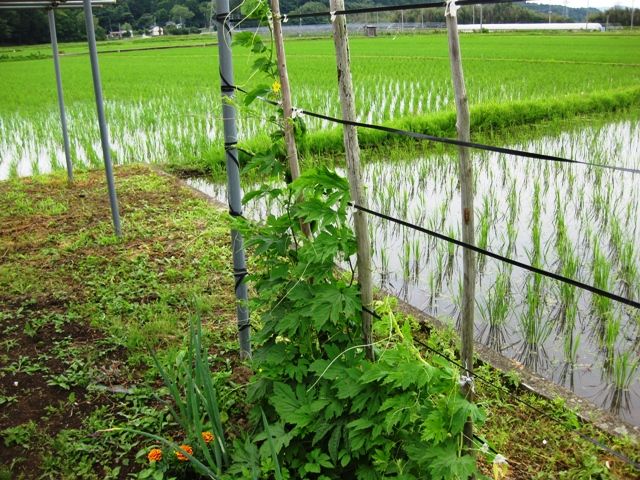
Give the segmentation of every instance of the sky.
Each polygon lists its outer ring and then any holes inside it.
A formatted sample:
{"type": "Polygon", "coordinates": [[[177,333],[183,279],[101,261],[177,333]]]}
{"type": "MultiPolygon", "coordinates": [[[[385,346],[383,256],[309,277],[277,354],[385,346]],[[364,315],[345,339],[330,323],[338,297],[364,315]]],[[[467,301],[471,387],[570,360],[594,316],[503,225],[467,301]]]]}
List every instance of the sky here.
{"type": "MultiPolygon", "coordinates": [[[[622,6],[631,7],[635,2],[635,7],[640,8],[640,0],[616,0],[566,0],[567,7],[587,7],[604,8],[602,9],[610,8],[617,5],[622,6]]],[[[551,4],[558,5],[565,5],[565,0],[533,0],[527,3],[551,4]]]]}

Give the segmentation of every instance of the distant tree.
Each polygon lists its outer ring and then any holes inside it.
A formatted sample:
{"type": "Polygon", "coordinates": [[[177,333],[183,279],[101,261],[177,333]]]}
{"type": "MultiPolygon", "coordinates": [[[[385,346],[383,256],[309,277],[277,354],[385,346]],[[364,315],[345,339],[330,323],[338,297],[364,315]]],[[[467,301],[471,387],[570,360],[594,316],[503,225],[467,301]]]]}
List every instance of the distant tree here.
{"type": "MultiPolygon", "coordinates": [[[[615,24],[623,26],[631,26],[632,8],[614,7],[603,12],[589,16],[589,21],[594,22],[598,22],[604,24],[615,24]]],[[[634,12],[634,18],[633,25],[638,25],[639,21],[638,22],[639,17],[638,12],[634,12]]]]}
{"type": "MultiPolygon", "coordinates": [[[[201,15],[204,20],[203,22],[203,26],[208,27],[210,27],[209,22],[211,13],[211,9],[212,5],[211,2],[200,2],[198,6],[198,9],[201,15]]],[[[213,6],[214,10],[214,16],[215,14],[215,5],[213,6]]]]}
{"type": "Polygon", "coordinates": [[[187,7],[182,5],[174,5],[170,11],[170,16],[172,20],[177,21],[185,26],[187,21],[194,17],[195,14],[187,7]]]}
{"type": "MultiPolygon", "coordinates": [[[[329,6],[319,1],[310,1],[305,3],[299,7],[295,9],[290,11],[289,13],[294,14],[302,14],[311,13],[326,12],[329,6]]],[[[330,20],[322,15],[317,17],[307,17],[302,19],[302,24],[309,24],[326,23],[330,20]]],[[[356,8],[351,6],[350,6],[350,8],[356,8]]]]}
{"type": "Polygon", "coordinates": [[[137,24],[138,28],[143,29],[147,29],[153,26],[155,22],[155,18],[153,14],[149,13],[145,13],[138,19],[137,24]]]}

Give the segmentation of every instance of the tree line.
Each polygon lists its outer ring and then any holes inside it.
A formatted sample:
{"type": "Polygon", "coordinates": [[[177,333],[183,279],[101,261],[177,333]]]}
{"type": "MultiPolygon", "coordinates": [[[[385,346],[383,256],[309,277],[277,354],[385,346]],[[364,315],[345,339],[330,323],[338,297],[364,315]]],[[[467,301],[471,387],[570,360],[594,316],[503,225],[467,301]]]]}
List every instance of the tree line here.
{"type": "MultiPolygon", "coordinates": [[[[96,20],[96,35],[98,39],[105,39],[109,31],[130,31],[136,34],[146,33],[151,26],[162,26],[166,33],[184,33],[195,32],[210,25],[216,2],[196,0],[119,0],[115,6],[93,9],[96,20]]],[[[497,4],[482,7],[483,23],[540,23],[550,21],[558,22],[586,20],[609,24],[630,25],[632,21],[632,9],[615,7],[604,12],[594,9],[579,9],[533,4],[497,4]]],[[[0,19],[0,44],[13,45],[45,43],[49,42],[47,14],[44,10],[3,10],[0,19]]],[[[59,41],[77,41],[86,39],[83,11],[66,9],[55,11],[59,41]]],[[[390,13],[352,18],[352,21],[363,21],[420,22],[443,23],[443,9],[424,9],[390,13]]],[[[285,13],[302,13],[325,12],[329,9],[328,0],[281,0],[281,10],[285,13]]],[[[466,6],[459,11],[459,23],[480,22],[480,7],[466,6]]],[[[361,8],[374,6],[399,4],[398,0],[359,0],[347,2],[347,8],[361,8]]],[[[326,17],[304,18],[300,24],[328,22],[326,17]]],[[[231,8],[239,11],[241,0],[231,0],[231,8]]],[[[409,3],[420,3],[424,0],[410,0],[409,3]]]]}

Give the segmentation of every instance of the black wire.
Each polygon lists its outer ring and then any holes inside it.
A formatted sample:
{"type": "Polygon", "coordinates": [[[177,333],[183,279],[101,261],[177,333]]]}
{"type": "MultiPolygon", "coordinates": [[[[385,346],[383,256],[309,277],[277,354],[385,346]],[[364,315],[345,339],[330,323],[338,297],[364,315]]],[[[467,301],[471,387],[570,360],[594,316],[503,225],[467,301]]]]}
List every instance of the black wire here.
{"type": "MultiPolygon", "coordinates": [[[[431,2],[412,4],[392,5],[340,10],[332,12],[328,11],[314,13],[284,14],[281,16],[290,19],[294,19],[316,17],[336,15],[354,15],[368,13],[373,13],[395,11],[420,9],[439,8],[446,7],[447,1],[442,1],[438,2],[431,2]]],[[[491,4],[512,3],[521,3],[526,0],[459,0],[454,3],[458,6],[483,5],[491,4]]]]}
{"type": "MultiPolygon", "coordinates": [[[[409,10],[437,8],[444,8],[447,4],[446,0],[437,2],[431,2],[411,4],[391,5],[351,9],[339,10],[333,12],[329,11],[314,12],[294,14],[281,14],[281,18],[294,19],[334,16],[335,15],[354,15],[361,14],[409,10]]],[[[526,0],[459,0],[454,3],[460,7],[478,5],[484,5],[508,3],[524,3],[526,0]]],[[[225,24],[230,21],[234,21],[240,23],[249,20],[258,20],[249,16],[242,17],[238,19],[230,19],[230,13],[226,14],[220,14],[216,15],[216,20],[221,23],[225,24]]]]}
{"type": "Polygon", "coordinates": [[[345,125],[376,130],[416,139],[477,149],[511,155],[541,160],[583,165],[636,174],[640,174],[640,169],[610,165],[593,163],[549,155],[523,151],[509,148],[492,146],[475,142],[469,142],[456,139],[441,137],[384,126],[345,120],[304,110],[300,110],[302,114],[345,125]]]}
{"type": "Polygon", "coordinates": [[[640,309],[640,302],[629,299],[610,292],[552,272],[547,271],[537,267],[514,260],[465,242],[442,234],[397,218],[363,207],[352,202],[348,204],[361,211],[429,235],[434,237],[504,262],[524,269],[562,282],[630,306],[635,308],[640,309]]]}
{"type": "Polygon", "coordinates": [[[234,269],[235,285],[235,289],[237,292],[237,290],[244,279],[248,274],[248,272],[246,268],[244,269],[240,269],[238,270],[234,269]]]}
{"type": "MultiPolygon", "coordinates": [[[[526,406],[532,410],[564,428],[567,428],[566,424],[547,412],[524,400],[504,386],[497,385],[493,382],[475,373],[436,349],[414,337],[414,341],[434,354],[438,355],[462,370],[472,375],[474,379],[479,380],[488,386],[505,393],[518,402],[526,406]]],[[[571,431],[583,439],[604,450],[613,455],[636,470],[640,470],[640,463],[636,462],[625,455],[609,447],[598,440],[574,430],[571,431]]],[[[362,305],[362,309],[379,320],[384,320],[378,313],[362,305]]]]}

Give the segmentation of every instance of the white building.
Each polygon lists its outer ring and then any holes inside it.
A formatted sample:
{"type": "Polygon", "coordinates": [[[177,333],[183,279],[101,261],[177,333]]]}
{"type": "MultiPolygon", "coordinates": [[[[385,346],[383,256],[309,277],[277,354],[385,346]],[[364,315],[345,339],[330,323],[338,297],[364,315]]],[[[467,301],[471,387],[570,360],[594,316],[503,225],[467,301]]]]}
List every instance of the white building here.
{"type": "Polygon", "coordinates": [[[152,26],[149,31],[151,36],[160,36],[164,35],[164,30],[162,27],[156,26],[152,26]]]}
{"type": "Polygon", "coordinates": [[[594,31],[605,31],[604,27],[599,23],[592,23],[583,22],[579,23],[522,23],[500,24],[458,24],[458,30],[463,32],[484,30],[491,31],[526,31],[537,30],[560,31],[575,31],[579,30],[594,31]]]}

